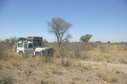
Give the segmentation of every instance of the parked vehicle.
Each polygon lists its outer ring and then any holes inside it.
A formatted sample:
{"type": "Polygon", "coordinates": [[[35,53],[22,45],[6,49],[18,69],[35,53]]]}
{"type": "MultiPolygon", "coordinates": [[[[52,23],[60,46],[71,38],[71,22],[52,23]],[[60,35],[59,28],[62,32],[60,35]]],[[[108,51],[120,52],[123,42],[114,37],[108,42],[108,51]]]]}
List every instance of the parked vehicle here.
{"type": "Polygon", "coordinates": [[[34,56],[43,55],[53,56],[54,52],[54,49],[49,47],[44,47],[43,43],[42,42],[43,38],[42,40],[42,37],[34,37],[22,38],[23,37],[19,38],[18,39],[15,44],[15,50],[18,54],[23,55],[29,55],[30,54],[34,56]]]}

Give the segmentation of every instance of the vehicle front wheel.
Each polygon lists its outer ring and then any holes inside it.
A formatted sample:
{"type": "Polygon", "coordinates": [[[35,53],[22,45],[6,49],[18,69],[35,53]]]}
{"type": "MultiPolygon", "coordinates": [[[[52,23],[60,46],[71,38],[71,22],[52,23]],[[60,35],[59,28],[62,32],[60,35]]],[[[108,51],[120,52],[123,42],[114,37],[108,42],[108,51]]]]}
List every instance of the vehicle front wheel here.
{"type": "Polygon", "coordinates": [[[41,55],[38,51],[37,53],[36,51],[35,56],[40,56],[41,55]]]}

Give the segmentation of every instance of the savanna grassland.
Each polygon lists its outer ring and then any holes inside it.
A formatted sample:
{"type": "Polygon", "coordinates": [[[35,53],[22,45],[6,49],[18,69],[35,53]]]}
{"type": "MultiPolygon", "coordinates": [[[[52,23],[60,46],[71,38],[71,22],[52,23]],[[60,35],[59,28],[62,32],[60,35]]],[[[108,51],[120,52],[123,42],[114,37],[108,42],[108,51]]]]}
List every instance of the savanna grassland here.
{"type": "Polygon", "coordinates": [[[56,51],[54,55],[49,62],[45,57],[41,56],[36,57],[30,56],[20,56],[15,53],[12,49],[11,47],[7,46],[7,44],[0,44],[0,84],[127,84],[127,44],[125,43],[66,43],[62,46],[64,46],[64,55],[65,55],[64,59],[64,63],[62,66],[61,61],[61,60],[59,56],[57,45],[52,43],[53,44],[46,44],[49,46],[54,47],[56,51]]]}

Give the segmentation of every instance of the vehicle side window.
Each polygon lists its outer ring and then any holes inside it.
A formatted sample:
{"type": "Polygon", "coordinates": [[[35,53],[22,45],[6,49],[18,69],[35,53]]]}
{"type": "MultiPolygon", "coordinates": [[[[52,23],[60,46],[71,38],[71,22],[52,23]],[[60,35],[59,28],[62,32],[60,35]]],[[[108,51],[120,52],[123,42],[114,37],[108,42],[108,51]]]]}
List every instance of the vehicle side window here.
{"type": "Polygon", "coordinates": [[[22,43],[18,43],[18,47],[23,47],[23,44],[22,43]]]}
{"type": "Polygon", "coordinates": [[[29,43],[28,48],[33,48],[33,44],[31,43],[29,43]]]}

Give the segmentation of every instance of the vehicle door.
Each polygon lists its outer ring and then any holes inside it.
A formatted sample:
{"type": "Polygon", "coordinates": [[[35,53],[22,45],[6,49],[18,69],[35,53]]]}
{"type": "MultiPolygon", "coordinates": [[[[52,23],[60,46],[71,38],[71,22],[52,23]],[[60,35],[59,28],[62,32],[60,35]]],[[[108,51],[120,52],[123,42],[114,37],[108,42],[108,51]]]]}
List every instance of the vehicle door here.
{"type": "Polygon", "coordinates": [[[34,50],[33,43],[28,43],[24,45],[25,47],[25,54],[33,54],[34,50]]]}

